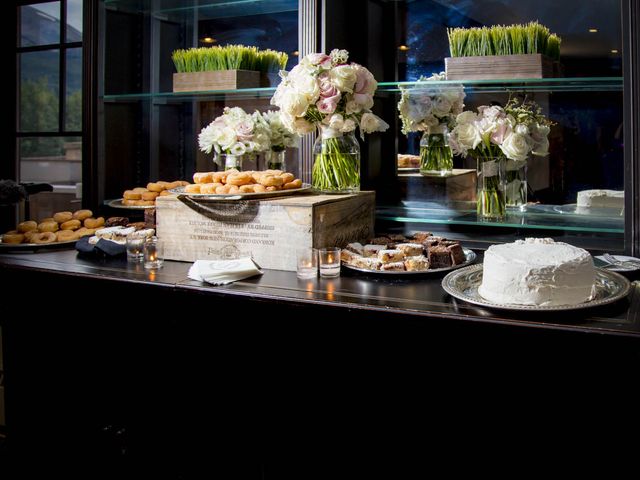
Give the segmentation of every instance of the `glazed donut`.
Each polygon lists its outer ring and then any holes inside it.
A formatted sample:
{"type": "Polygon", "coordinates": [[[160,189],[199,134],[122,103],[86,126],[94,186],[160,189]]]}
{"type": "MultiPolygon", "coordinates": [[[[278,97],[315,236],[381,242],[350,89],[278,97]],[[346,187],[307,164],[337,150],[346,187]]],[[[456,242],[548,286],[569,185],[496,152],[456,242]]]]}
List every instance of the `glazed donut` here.
{"type": "Polygon", "coordinates": [[[123,198],[126,200],[137,200],[141,199],[141,194],[140,192],[136,192],[132,190],[125,190],[123,194],[123,198]]]}
{"type": "Polygon", "coordinates": [[[197,184],[212,183],[212,178],[213,172],[196,172],[193,176],[194,183],[197,184]]]}
{"type": "Polygon", "coordinates": [[[101,227],[105,224],[105,220],[104,217],[98,217],[97,219],[95,218],[89,218],[85,219],[84,223],[84,227],[92,229],[96,229],[101,227]]]}
{"type": "Polygon", "coordinates": [[[5,233],[2,237],[2,243],[11,244],[19,244],[23,242],[25,238],[25,235],[21,233],[5,233]]]}
{"type": "Polygon", "coordinates": [[[229,186],[229,190],[228,193],[231,194],[235,194],[239,193],[239,187],[236,185],[227,185],[229,186]]]}
{"type": "Polygon", "coordinates": [[[239,186],[249,184],[254,182],[250,174],[246,172],[241,172],[236,174],[228,175],[226,181],[227,184],[239,186]]]}
{"type": "Polygon", "coordinates": [[[147,189],[150,191],[154,192],[158,192],[158,193],[166,189],[164,186],[159,183],[155,182],[151,182],[147,184],[147,189]]]}
{"type": "Polygon", "coordinates": [[[155,201],[153,200],[134,200],[133,203],[133,205],[138,206],[153,206],[155,205],[155,201]]]}
{"type": "Polygon", "coordinates": [[[62,211],[64,212],[58,212],[54,214],[53,218],[55,222],[62,223],[67,222],[73,218],[73,216],[72,212],[66,211],[62,211]]]}
{"type": "Polygon", "coordinates": [[[255,184],[254,183],[253,188],[254,193],[262,193],[266,191],[266,187],[260,184],[255,184]]]}
{"type": "Polygon", "coordinates": [[[55,241],[56,241],[56,234],[52,232],[42,232],[36,234],[32,236],[32,243],[41,244],[51,243],[55,241]]]}
{"type": "Polygon", "coordinates": [[[231,187],[231,185],[221,185],[223,186],[218,186],[215,191],[216,194],[227,194],[231,193],[229,191],[231,187]]]}
{"type": "Polygon", "coordinates": [[[174,181],[167,184],[166,187],[167,190],[177,188],[181,186],[182,186],[182,182],[178,181],[174,181]]]}
{"type": "Polygon", "coordinates": [[[31,231],[37,230],[38,224],[34,221],[24,221],[26,222],[22,222],[17,225],[17,230],[22,233],[25,233],[31,231]]]}
{"type": "Polygon", "coordinates": [[[279,176],[283,179],[283,184],[286,184],[294,181],[295,180],[295,176],[293,174],[289,173],[284,173],[279,176]]]}
{"type": "Polygon", "coordinates": [[[71,230],[67,229],[68,230],[61,230],[56,233],[56,241],[61,242],[69,241],[72,240],[76,240],[79,238],[76,232],[76,231],[71,230]]]}
{"type": "Polygon", "coordinates": [[[239,188],[239,193],[254,193],[254,190],[255,184],[250,184],[252,185],[241,185],[239,188]]]}
{"type": "Polygon", "coordinates": [[[200,185],[200,193],[205,194],[215,194],[216,192],[217,187],[222,186],[222,183],[209,183],[205,184],[200,185]]]}
{"type": "Polygon", "coordinates": [[[82,223],[78,220],[73,219],[66,222],[65,222],[60,225],[61,230],[76,230],[81,227],[82,223]]]}
{"type": "Polygon", "coordinates": [[[201,193],[201,184],[197,183],[195,184],[185,186],[185,193],[201,193]]]}
{"type": "Polygon", "coordinates": [[[274,186],[274,187],[283,185],[283,180],[281,177],[272,175],[270,174],[266,174],[259,178],[258,183],[262,184],[263,186],[268,187],[274,186]]]}
{"type": "Polygon", "coordinates": [[[140,194],[150,191],[146,188],[142,187],[137,187],[131,190],[136,193],[142,193],[140,194]]]}
{"type": "Polygon", "coordinates": [[[296,179],[291,182],[287,183],[283,186],[283,189],[295,189],[300,188],[302,187],[302,183],[301,179],[296,179]]]}
{"type": "Polygon", "coordinates": [[[160,192],[150,191],[141,194],[142,200],[147,200],[147,201],[151,200],[152,201],[160,195],[160,192]]]}
{"type": "Polygon", "coordinates": [[[24,235],[24,242],[27,243],[33,243],[32,240],[32,238],[35,234],[40,233],[36,230],[32,230],[34,231],[25,232],[24,235]]]}
{"type": "Polygon", "coordinates": [[[94,235],[94,234],[97,229],[92,229],[84,227],[83,227],[73,232],[77,235],[77,239],[88,235],[94,235]]]}
{"type": "Polygon", "coordinates": [[[169,190],[165,190],[161,192],[160,192],[159,196],[166,196],[173,195],[173,193],[168,191],[169,190]]]}
{"type": "Polygon", "coordinates": [[[123,205],[128,206],[132,206],[137,205],[134,203],[140,200],[137,200],[123,199],[122,202],[123,205]]]}
{"type": "Polygon", "coordinates": [[[172,182],[162,181],[158,180],[158,181],[154,183],[156,183],[161,186],[165,189],[169,188],[169,184],[172,182]]]}
{"type": "Polygon", "coordinates": [[[268,169],[263,172],[263,173],[268,175],[279,176],[283,174],[284,172],[281,170],[274,170],[268,169]]]}
{"type": "Polygon", "coordinates": [[[93,212],[91,210],[85,209],[83,210],[79,210],[73,213],[73,218],[82,222],[83,221],[87,218],[89,218],[93,216],[93,212]]]}
{"type": "Polygon", "coordinates": [[[46,222],[41,222],[38,226],[38,228],[39,232],[43,233],[48,232],[54,232],[58,231],[59,227],[57,222],[55,221],[44,221],[46,222]]]}
{"type": "Polygon", "coordinates": [[[39,223],[51,222],[55,222],[56,221],[52,218],[54,217],[48,217],[41,219],[39,223]]]}
{"type": "Polygon", "coordinates": [[[227,176],[224,172],[214,172],[211,176],[211,183],[223,183],[227,176]]]}
{"type": "Polygon", "coordinates": [[[282,188],[278,186],[268,186],[266,187],[265,187],[267,192],[271,192],[280,190],[282,188]]]}
{"type": "Polygon", "coordinates": [[[180,186],[185,186],[190,185],[190,183],[186,181],[176,181],[178,182],[180,186]]]}

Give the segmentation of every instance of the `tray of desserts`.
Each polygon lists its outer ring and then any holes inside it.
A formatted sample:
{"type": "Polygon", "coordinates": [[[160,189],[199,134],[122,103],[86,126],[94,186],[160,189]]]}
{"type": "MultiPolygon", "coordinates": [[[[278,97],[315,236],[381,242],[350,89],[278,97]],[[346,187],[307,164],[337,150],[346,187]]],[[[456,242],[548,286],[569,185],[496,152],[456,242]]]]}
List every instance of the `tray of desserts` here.
{"type": "Polygon", "coordinates": [[[476,254],[472,250],[462,247],[458,241],[451,241],[439,236],[435,236],[428,232],[416,232],[409,237],[395,234],[378,236],[363,243],[359,242],[350,243],[341,252],[342,265],[345,269],[377,275],[406,275],[429,274],[448,271],[470,265],[476,259],[476,254]]]}
{"type": "Polygon", "coordinates": [[[155,201],[157,197],[171,194],[170,190],[180,187],[190,186],[189,182],[178,180],[171,182],[163,181],[149,182],[146,187],[137,187],[123,191],[123,197],[104,201],[105,205],[114,208],[136,210],[141,210],[155,207],[155,201]]]}
{"type": "Polygon", "coordinates": [[[287,195],[292,195],[311,190],[311,185],[307,184],[296,178],[293,174],[279,170],[251,171],[239,171],[234,169],[217,172],[198,172],[194,174],[194,184],[173,188],[169,191],[174,194],[203,199],[229,200],[244,199],[256,199],[287,195]]]}
{"type": "Polygon", "coordinates": [[[30,220],[19,223],[15,229],[0,235],[0,251],[35,250],[46,248],[58,248],[73,247],[78,239],[87,235],[93,235],[96,230],[104,225],[105,221],[103,217],[94,218],[92,211],[84,209],[73,212],[67,211],[57,212],[51,217],[44,218],[39,221],[30,220]]]}

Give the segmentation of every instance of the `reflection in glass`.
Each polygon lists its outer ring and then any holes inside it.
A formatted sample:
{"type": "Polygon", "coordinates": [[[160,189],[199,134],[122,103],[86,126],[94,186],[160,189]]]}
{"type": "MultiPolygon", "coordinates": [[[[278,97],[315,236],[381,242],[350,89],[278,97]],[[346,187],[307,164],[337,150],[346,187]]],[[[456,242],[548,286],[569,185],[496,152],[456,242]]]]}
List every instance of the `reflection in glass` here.
{"type": "Polygon", "coordinates": [[[20,119],[19,130],[24,132],[35,131],[41,132],[58,130],[59,101],[59,50],[48,50],[46,51],[19,53],[20,69],[20,119]]]}
{"type": "Polygon", "coordinates": [[[20,181],[27,182],[44,182],[54,184],[74,186],[81,181],[81,137],[24,137],[19,140],[20,177],[20,181]]]}
{"type": "Polygon", "coordinates": [[[56,1],[31,5],[20,6],[20,34],[19,45],[23,47],[39,45],[53,44],[60,43],[60,2],[56,1]]]}
{"type": "Polygon", "coordinates": [[[74,42],[78,42],[82,41],[82,17],[83,13],[82,6],[82,0],[67,0],[67,14],[66,37],[66,43],[74,42]]]}
{"type": "Polygon", "coordinates": [[[66,70],[66,97],[65,128],[69,131],[80,131],[82,128],[81,124],[82,118],[82,48],[67,49],[66,70]]]}

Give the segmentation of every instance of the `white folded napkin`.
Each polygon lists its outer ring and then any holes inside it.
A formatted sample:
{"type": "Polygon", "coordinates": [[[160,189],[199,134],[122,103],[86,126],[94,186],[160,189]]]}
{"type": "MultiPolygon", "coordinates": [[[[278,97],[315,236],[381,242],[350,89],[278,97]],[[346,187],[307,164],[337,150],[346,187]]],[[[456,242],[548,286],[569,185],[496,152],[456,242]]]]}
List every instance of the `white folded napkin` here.
{"type": "Polygon", "coordinates": [[[254,276],[264,274],[250,257],[228,260],[198,260],[190,267],[188,274],[188,278],[198,281],[204,281],[216,285],[223,285],[254,276]]]}

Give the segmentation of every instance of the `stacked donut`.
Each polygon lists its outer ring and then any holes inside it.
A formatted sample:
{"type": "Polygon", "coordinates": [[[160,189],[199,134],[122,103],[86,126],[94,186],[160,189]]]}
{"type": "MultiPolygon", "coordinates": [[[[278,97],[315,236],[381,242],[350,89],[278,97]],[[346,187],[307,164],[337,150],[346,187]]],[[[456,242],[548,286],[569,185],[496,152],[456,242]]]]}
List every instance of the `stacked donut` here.
{"type": "Polygon", "coordinates": [[[284,172],[280,170],[250,171],[239,171],[234,169],[218,172],[196,172],[193,177],[195,184],[185,186],[185,193],[216,194],[235,194],[272,192],[280,190],[297,189],[302,187],[302,180],[296,179],[293,174],[284,172]]]}
{"type": "Polygon", "coordinates": [[[124,191],[122,204],[129,206],[151,206],[155,205],[155,199],[159,196],[163,196],[172,194],[168,190],[182,186],[188,186],[190,182],[182,181],[167,182],[165,181],[149,182],[146,188],[142,187],[137,187],[133,189],[124,191]]]}
{"type": "Polygon", "coordinates": [[[73,212],[68,211],[58,212],[51,217],[42,219],[39,223],[33,220],[22,222],[17,225],[16,229],[5,233],[2,237],[2,243],[11,244],[19,244],[23,243],[36,244],[43,244],[57,242],[63,242],[75,240],[87,235],[93,235],[98,228],[102,227],[105,223],[104,217],[93,218],[93,211],[84,209],[73,212]]]}

